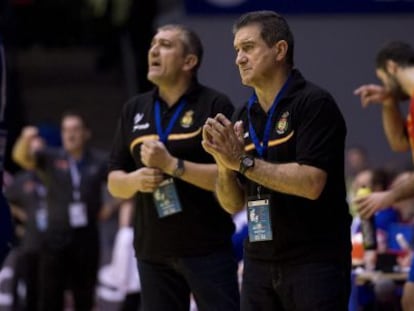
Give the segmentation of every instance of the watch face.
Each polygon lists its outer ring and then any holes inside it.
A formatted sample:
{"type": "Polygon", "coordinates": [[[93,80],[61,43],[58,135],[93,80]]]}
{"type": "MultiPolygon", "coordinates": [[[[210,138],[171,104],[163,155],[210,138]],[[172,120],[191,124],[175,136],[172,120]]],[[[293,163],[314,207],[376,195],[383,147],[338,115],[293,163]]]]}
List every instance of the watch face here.
{"type": "Polygon", "coordinates": [[[184,169],[184,164],[183,160],[179,159],[177,163],[177,167],[175,169],[173,173],[173,177],[181,177],[184,173],[185,167],[184,169]]]}
{"type": "Polygon", "coordinates": [[[249,157],[245,157],[243,160],[243,165],[246,167],[252,167],[254,163],[254,160],[253,159],[249,157]]]}
{"type": "Polygon", "coordinates": [[[177,168],[174,173],[174,175],[178,177],[182,176],[184,172],[184,168],[177,168]]]}

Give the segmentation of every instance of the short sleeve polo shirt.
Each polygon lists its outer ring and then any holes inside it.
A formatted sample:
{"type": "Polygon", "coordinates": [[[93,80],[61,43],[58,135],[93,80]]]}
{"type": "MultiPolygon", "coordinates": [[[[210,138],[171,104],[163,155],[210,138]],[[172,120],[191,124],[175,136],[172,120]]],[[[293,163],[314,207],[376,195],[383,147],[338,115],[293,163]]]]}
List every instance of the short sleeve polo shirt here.
{"type": "MultiPolygon", "coordinates": [[[[271,195],[271,223],[273,234],[273,241],[246,243],[246,253],[249,257],[264,260],[296,262],[306,262],[333,259],[345,259],[349,257],[350,247],[350,234],[349,229],[351,218],[348,212],[344,179],[344,148],[346,133],[346,126],[340,111],[331,95],[303,78],[299,71],[293,69],[291,81],[273,114],[268,151],[263,160],[275,163],[297,163],[318,168],[327,173],[327,183],[320,197],[316,201],[263,188],[260,193],[271,195]]],[[[256,101],[251,108],[251,121],[261,140],[268,115],[256,101]]],[[[245,127],[245,151],[257,157],[258,155],[248,130],[247,107],[242,107],[233,117],[234,121],[243,120],[245,127]]],[[[250,197],[257,195],[257,184],[247,179],[245,183],[247,193],[250,197]]]]}
{"type": "MultiPolygon", "coordinates": [[[[231,246],[231,236],[234,230],[231,216],[220,207],[213,193],[202,189],[176,178],[174,181],[183,212],[162,218],[158,217],[151,193],[136,193],[135,239],[134,243],[138,257],[142,259],[154,259],[167,256],[190,256],[199,255],[231,246]]],[[[218,112],[230,117],[234,109],[228,97],[210,88],[204,86],[195,81],[182,98],[186,103],[171,131],[165,146],[172,156],[185,160],[197,163],[214,163],[214,159],[201,147],[202,127],[208,117],[214,117],[218,112]]],[[[156,128],[154,112],[154,100],[159,100],[161,104],[161,122],[164,130],[171,119],[178,105],[174,105],[169,108],[158,96],[156,90],[136,96],[125,105],[119,121],[114,140],[110,159],[109,170],[121,170],[130,172],[143,167],[140,157],[140,146],[145,139],[159,140],[156,128]]]]}

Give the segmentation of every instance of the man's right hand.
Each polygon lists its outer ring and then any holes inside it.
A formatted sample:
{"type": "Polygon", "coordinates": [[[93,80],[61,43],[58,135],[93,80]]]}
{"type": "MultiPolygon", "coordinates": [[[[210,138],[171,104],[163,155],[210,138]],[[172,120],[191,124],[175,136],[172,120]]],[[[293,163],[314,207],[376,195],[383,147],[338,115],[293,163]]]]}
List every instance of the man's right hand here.
{"type": "Polygon", "coordinates": [[[163,180],[164,178],[163,173],[160,169],[154,168],[143,167],[139,169],[132,173],[131,177],[135,180],[135,184],[137,185],[137,190],[141,192],[151,193],[152,192],[157,189],[159,185],[163,180]]]}
{"type": "Polygon", "coordinates": [[[22,129],[21,137],[26,140],[30,140],[38,136],[39,136],[39,131],[37,127],[31,126],[27,126],[22,129]]]}
{"type": "Polygon", "coordinates": [[[364,108],[371,104],[387,104],[390,102],[395,102],[392,97],[391,93],[383,86],[374,84],[367,84],[361,86],[354,91],[354,95],[360,96],[361,103],[364,108]]]}

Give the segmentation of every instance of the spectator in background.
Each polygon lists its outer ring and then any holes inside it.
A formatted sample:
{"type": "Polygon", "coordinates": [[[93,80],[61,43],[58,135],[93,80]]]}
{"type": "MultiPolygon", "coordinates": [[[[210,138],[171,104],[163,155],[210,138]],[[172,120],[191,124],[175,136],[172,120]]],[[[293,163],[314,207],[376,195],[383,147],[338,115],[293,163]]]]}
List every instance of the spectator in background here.
{"type": "Polygon", "coordinates": [[[33,155],[30,151],[31,142],[38,137],[38,129],[30,126],[23,129],[13,148],[13,159],[26,170],[36,170],[44,183],[47,193],[48,220],[44,246],[40,259],[39,309],[43,311],[49,310],[54,311],[63,309],[64,291],[67,287],[72,291],[75,310],[90,310],[94,307],[95,287],[99,258],[99,244],[97,218],[102,205],[101,195],[106,176],[107,168],[106,157],[100,152],[89,147],[88,142],[91,135],[85,120],[80,113],[69,112],[64,114],[61,120],[62,148],[46,148],[37,152],[33,155]]]}
{"type": "MultiPolygon", "coordinates": [[[[39,264],[39,260],[43,243],[44,235],[47,228],[47,216],[46,189],[35,170],[25,170],[16,174],[15,178],[11,184],[5,188],[5,195],[11,205],[13,215],[19,222],[23,224],[23,231],[19,248],[15,270],[15,274],[16,283],[21,280],[26,285],[25,298],[23,302],[19,302],[19,297],[15,297],[15,303],[16,310],[38,310],[39,264]]],[[[45,146],[44,139],[37,137],[30,142],[30,153],[40,152],[45,146]]]]}
{"type": "Polygon", "coordinates": [[[362,146],[355,146],[350,147],[346,149],[345,154],[345,173],[347,192],[347,196],[348,202],[351,202],[353,196],[354,190],[352,189],[352,185],[356,175],[362,171],[369,169],[368,157],[367,152],[362,146]]]}
{"type": "Polygon", "coordinates": [[[135,229],[134,244],[137,258],[141,285],[142,305],[144,310],[189,310],[191,291],[200,311],[220,310],[225,311],[239,310],[239,294],[237,280],[237,265],[233,257],[231,239],[234,228],[230,215],[221,209],[213,193],[217,170],[212,157],[204,151],[201,145],[201,129],[206,119],[220,112],[228,116],[232,115],[233,107],[227,96],[200,84],[197,78],[197,73],[202,61],[203,48],[199,36],[183,25],[166,25],[159,28],[153,39],[148,54],[148,79],[156,86],[155,90],[135,96],[126,104],[120,117],[114,140],[110,161],[110,171],[108,179],[109,190],[114,196],[126,199],[136,196],[134,225],[135,229]]]}
{"type": "MultiPolygon", "coordinates": [[[[372,191],[383,191],[388,189],[390,185],[393,178],[393,174],[382,169],[366,169],[359,172],[355,177],[353,182],[351,186],[352,196],[355,197],[355,193],[362,187],[368,187],[372,191]]],[[[377,228],[387,233],[390,222],[391,223],[397,222],[399,219],[399,214],[392,206],[388,206],[388,207],[380,211],[375,214],[375,220],[377,228]]],[[[356,210],[358,206],[352,205],[352,212],[354,215],[353,228],[354,226],[358,227],[351,232],[354,233],[359,229],[360,218],[356,210]]]]}
{"type": "MultiPolygon", "coordinates": [[[[398,259],[400,267],[404,270],[410,267],[412,252],[414,249],[414,197],[399,201],[393,204],[393,208],[399,213],[399,221],[391,224],[387,241],[388,249],[395,252],[399,255],[398,259]],[[400,234],[405,238],[402,240],[396,235],[400,234]]],[[[391,189],[405,183],[411,176],[412,171],[403,171],[395,177],[391,186],[391,189]]]]}
{"type": "MultiPolygon", "coordinates": [[[[386,268],[378,266],[377,261],[381,262],[381,256],[386,256],[389,250],[388,242],[390,233],[395,224],[400,221],[400,216],[397,210],[390,206],[376,213],[375,216],[376,234],[378,247],[374,250],[366,251],[363,248],[363,239],[361,231],[361,219],[357,212],[357,206],[351,204],[354,215],[353,222],[351,228],[353,247],[353,263],[356,267],[361,265],[369,269],[386,268]]],[[[396,302],[398,297],[395,284],[384,278],[378,278],[373,282],[374,284],[354,286],[359,306],[366,310],[375,306],[376,310],[386,310],[388,311],[395,310],[396,302]]],[[[359,172],[355,177],[351,187],[351,200],[360,188],[366,187],[373,191],[383,191],[388,189],[393,178],[393,174],[383,169],[366,169],[359,172]]]]}
{"type": "MultiPolygon", "coordinates": [[[[414,160],[414,48],[405,42],[396,41],[386,44],[378,53],[376,59],[376,72],[377,76],[381,81],[383,85],[369,84],[363,85],[354,91],[354,94],[360,97],[363,107],[373,104],[381,104],[382,108],[382,117],[383,127],[389,144],[392,150],[400,152],[411,150],[412,156],[414,160]],[[402,114],[399,106],[401,102],[411,98],[408,115],[406,119],[402,114]]],[[[369,217],[379,210],[392,205],[397,202],[414,196],[414,173],[402,183],[395,187],[387,191],[377,192],[363,198],[356,200],[356,204],[358,204],[361,217],[369,217]]],[[[414,310],[414,258],[413,260],[409,278],[405,285],[402,301],[404,311],[410,311],[414,310]]]]}
{"type": "Polygon", "coordinates": [[[249,238],[245,245],[245,252],[241,307],[242,311],[271,310],[347,310],[350,290],[351,247],[349,230],[351,219],[347,203],[344,173],[344,159],[346,128],[342,114],[335,101],[330,94],[306,80],[294,66],[293,56],[294,40],[289,25],[283,17],[272,11],[248,12],[237,20],[233,27],[236,61],[243,84],[254,88],[254,93],[249,100],[234,116],[234,125],[223,113],[208,119],[204,126],[202,146],[215,158],[218,168],[218,179],[216,183],[216,194],[223,208],[231,213],[239,212],[247,205],[249,238]]]}
{"type": "Polygon", "coordinates": [[[346,176],[352,180],[357,174],[363,170],[364,170],[368,169],[369,165],[368,160],[368,156],[366,151],[363,147],[359,146],[352,146],[346,149],[345,164],[346,176]]]}

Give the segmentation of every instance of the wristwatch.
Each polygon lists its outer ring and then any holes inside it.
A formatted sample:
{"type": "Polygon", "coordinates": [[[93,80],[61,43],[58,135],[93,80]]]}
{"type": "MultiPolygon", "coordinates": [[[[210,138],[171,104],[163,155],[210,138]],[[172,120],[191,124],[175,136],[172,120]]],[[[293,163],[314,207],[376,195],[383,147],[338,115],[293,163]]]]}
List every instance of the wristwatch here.
{"type": "Polygon", "coordinates": [[[181,159],[177,159],[177,162],[176,167],[173,172],[172,175],[174,178],[178,178],[182,176],[185,170],[184,165],[184,161],[181,159]]]}
{"type": "Polygon", "coordinates": [[[245,154],[240,157],[240,164],[239,171],[242,175],[243,174],[249,169],[255,166],[255,161],[254,157],[250,155],[245,154]]]}

